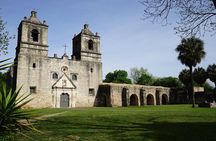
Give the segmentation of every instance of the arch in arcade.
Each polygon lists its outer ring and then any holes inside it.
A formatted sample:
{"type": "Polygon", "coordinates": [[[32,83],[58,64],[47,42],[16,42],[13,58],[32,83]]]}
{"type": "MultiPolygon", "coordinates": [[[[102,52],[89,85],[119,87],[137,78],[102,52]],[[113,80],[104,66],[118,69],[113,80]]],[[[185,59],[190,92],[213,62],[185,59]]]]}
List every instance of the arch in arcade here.
{"type": "Polygon", "coordinates": [[[147,105],[154,105],[154,96],[152,94],[148,94],[147,97],[147,105]]]}
{"type": "Polygon", "coordinates": [[[130,97],[130,106],[138,106],[138,98],[136,94],[132,94],[130,97]]]}
{"type": "Polygon", "coordinates": [[[163,94],[162,97],[162,104],[164,105],[168,104],[168,96],[165,94],[163,94]]]}

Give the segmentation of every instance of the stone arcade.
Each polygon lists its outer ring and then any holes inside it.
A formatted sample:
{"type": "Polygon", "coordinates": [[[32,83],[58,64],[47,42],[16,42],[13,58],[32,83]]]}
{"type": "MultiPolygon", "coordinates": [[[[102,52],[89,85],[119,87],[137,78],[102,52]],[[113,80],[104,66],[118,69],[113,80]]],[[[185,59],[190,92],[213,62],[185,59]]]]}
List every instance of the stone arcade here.
{"type": "Polygon", "coordinates": [[[13,72],[13,78],[15,87],[18,88],[22,86],[21,93],[30,94],[33,99],[27,106],[28,107],[38,108],[45,107],[52,107],[56,108],[63,107],[82,107],[105,106],[117,106],[140,105],[152,105],[169,104],[169,88],[138,85],[119,84],[107,83],[102,83],[102,65],[100,47],[100,37],[97,33],[93,34],[86,23],[79,34],[73,37],[72,42],[73,53],[70,58],[66,53],[60,58],[55,55],[52,57],[48,57],[48,26],[45,21],[41,22],[37,17],[37,13],[33,10],[30,17],[24,17],[18,28],[18,38],[16,50],[15,65],[13,72]]]}

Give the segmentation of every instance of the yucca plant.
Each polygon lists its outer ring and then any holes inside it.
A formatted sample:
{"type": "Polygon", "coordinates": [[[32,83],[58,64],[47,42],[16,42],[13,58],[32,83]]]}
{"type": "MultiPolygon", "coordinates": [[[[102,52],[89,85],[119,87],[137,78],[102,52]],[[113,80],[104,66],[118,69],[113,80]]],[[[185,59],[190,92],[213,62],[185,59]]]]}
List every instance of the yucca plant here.
{"type": "Polygon", "coordinates": [[[0,132],[10,131],[14,132],[19,131],[25,128],[28,128],[28,121],[29,117],[27,113],[22,110],[21,111],[21,107],[28,103],[31,99],[30,100],[26,100],[29,96],[30,95],[25,95],[19,96],[19,95],[21,88],[16,91],[13,91],[11,87],[8,91],[5,83],[2,83],[0,87],[0,132]]]}
{"type": "Polygon", "coordinates": [[[13,64],[11,63],[6,62],[11,59],[9,57],[8,59],[0,60],[0,70],[4,70],[8,68],[13,64]]]}
{"type": "MultiPolygon", "coordinates": [[[[23,129],[32,129],[34,130],[33,126],[30,124],[29,120],[29,116],[25,111],[21,110],[21,107],[28,103],[31,99],[29,99],[27,98],[31,95],[24,95],[26,94],[20,95],[20,92],[21,88],[19,88],[16,92],[12,87],[7,89],[6,82],[0,82],[0,141],[2,136],[3,137],[9,135],[8,133],[17,132],[22,130],[23,129]]],[[[13,64],[7,61],[11,59],[0,60],[0,71],[4,70],[8,68],[13,64]]]]}

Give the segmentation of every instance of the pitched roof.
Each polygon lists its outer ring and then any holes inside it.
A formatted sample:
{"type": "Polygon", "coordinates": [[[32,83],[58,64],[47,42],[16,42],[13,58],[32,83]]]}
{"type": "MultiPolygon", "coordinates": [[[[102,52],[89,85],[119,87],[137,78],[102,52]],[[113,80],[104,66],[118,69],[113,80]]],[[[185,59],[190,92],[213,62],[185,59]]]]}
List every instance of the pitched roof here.
{"type": "Polygon", "coordinates": [[[62,88],[69,89],[74,89],[77,87],[75,85],[71,80],[66,74],[65,72],[52,86],[52,88],[60,88],[64,89],[62,88]]]}

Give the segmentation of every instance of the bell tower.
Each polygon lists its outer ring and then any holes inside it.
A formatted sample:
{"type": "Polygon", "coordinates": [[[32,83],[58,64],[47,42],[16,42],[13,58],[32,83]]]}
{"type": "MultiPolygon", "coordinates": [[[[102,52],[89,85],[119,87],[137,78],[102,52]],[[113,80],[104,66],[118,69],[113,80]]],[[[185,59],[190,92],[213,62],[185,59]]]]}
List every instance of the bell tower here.
{"type": "Polygon", "coordinates": [[[24,20],[22,20],[18,28],[18,42],[16,50],[16,55],[20,54],[25,54],[41,56],[47,57],[48,53],[48,24],[47,26],[44,20],[43,23],[37,18],[37,12],[35,11],[31,11],[31,15],[29,18],[25,17],[24,16],[24,20]]]}
{"type": "Polygon", "coordinates": [[[16,52],[14,71],[14,84],[15,88],[20,88],[23,84],[23,91],[29,93],[30,91],[29,87],[33,87],[38,89],[36,90],[40,90],[40,85],[41,83],[39,81],[42,76],[40,73],[43,69],[44,63],[43,65],[44,59],[45,61],[48,56],[48,26],[45,21],[41,22],[37,17],[37,12],[35,11],[31,11],[31,13],[30,17],[24,17],[24,18],[20,23],[18,27],[18,34],[16,52]]]}
{"type": "Polygon", "coordinates": [[[101,62],[100,44],[100,36],[98,36],[98,33],[94,34],[90,31],[88,24],[85,24],[84,27],[79,34],[74,36],[73,41],[73,55],[71,55],[77,59],[75,60],[90,61],[97,62],[101,62]]]}

